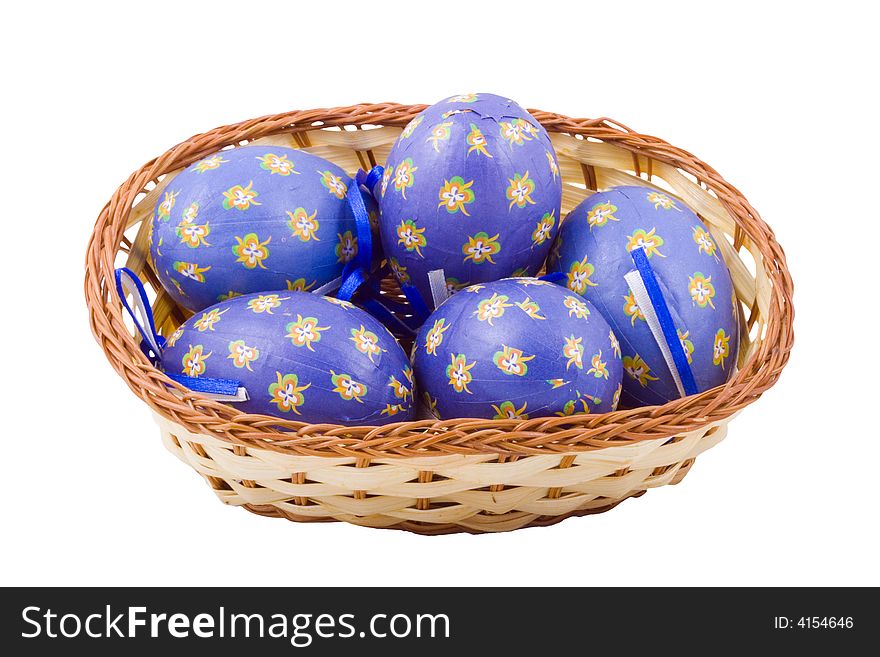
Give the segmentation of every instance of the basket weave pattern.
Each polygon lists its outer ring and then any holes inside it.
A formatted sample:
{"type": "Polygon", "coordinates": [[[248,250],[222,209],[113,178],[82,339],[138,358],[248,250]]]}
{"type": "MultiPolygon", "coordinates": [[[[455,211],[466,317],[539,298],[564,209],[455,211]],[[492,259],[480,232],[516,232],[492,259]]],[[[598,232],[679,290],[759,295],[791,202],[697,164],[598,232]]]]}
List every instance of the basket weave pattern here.
{"type": "MultiPolygon", "coordinates": [[[[723,439],[729,419],[774,384],[786,362],[793,342],[792,284],[783,253],[772,232],[740,192],[696,157],[659,139],[637,133],[608,119],[575,119],[530,109],[552,136],[563,178],[562,216],[595,190],[613,185],[640,184],[673,193],[693,208],[708,226],[729,266],[740,305],[741,341],[738,372],[724,386],[658,406],[597,415],[509,420],[458,419],[405,422],[376,427],[316,425],[236,412],[234,406],[210,401],[177,385],[150,364],[124,320],[113,282],[113,269],[124,264],[138,273],[155,295],[153,306],[159,331],[168,336],[188,315],[163,292],[148,260],[150,217],[163,188],[182,168],[222,148],[257,143],[302,148],[335,162],[350,173],[383,162],[402,127],[426,106],[379,104],[293,112],[250,120],[194,136],[141,167],[120,186],[99,215],[87,252],[85,290],[92,330],[110,362],[130,388],[153,409],[167,447],[203,476],[221,500],[260,514],[300,521],[340,520],[368,526],[401,528],[422,533],[506,531],[530,525],[547,525],[570,516],[603,511],[650,488],[681,481],[697,455],[723,439]]],[[[388,294],[398,293],[390,280],[382,284],[388,294]]]]}

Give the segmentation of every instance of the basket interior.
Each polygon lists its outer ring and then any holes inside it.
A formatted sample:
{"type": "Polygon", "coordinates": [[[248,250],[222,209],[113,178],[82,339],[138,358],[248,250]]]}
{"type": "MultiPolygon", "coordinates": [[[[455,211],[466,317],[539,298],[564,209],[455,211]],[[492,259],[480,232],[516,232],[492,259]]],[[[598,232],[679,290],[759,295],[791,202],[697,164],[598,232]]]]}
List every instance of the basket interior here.
{"type": "MultiPolygon", "coordinates": [[[[362,428],[307,425],[239,414],[234,408],[209,401],[174,385],[152,368],[139,351],[134,327],[123,317],[112,284],[114,267],[127,266],[140,276],[148,290],[160,334],[169,335],[191,314],[177,305],[161,287],[149,259],[149,236],[152,212],[165,187],[185,167],[210,153],[249,144],[268,144],[302,149],[336,163],[350,174],[384,162],[402,127],[425,106],[382,105],[284,114],[229,126],[190,139],[139,169],[121,186],[99,218],[87,258],[86,290],[93,329],[113,365],[135,392],[163,415],[216,435],[283,448],[294,444],[305,453],[320,453],[327,438],[342,440],[333,447],[351,448],[350,439],[359,438],[363,449],[386,449],[420,454],[436,450],[442,441],[444,452],[479,449],[539,451],[547,447],[591,449],[606,444],[655,438],[728,417],[755,399],[776,380],[791,347],[791,286],[782,251],[770,230],[742,195],[701,160],[658,139],[635,133],[607,119],[576,120],[535,110],[530,110],[548,130],[557,153],[563,181],[562,217],[596,190],[618,185],[639,185],[659,189],[680,199],[694,210],[712,233],[730,270],[737,295],[741,338],[737,373],[722,387],[660,406],[595,416],[454,422],[432,420],[362,428]],[[294,434],[278,433],[279,423],[294,434]]],[[[395,281],[383,281],[383,294],[401,296],[395,281]]]]}

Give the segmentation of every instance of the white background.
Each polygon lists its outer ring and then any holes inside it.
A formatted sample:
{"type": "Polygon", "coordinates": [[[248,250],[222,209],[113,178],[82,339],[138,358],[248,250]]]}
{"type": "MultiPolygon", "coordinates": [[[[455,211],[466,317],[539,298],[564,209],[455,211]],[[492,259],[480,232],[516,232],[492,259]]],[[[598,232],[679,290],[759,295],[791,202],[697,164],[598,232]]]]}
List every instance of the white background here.
{"type": "Polygon", "coordinates": [[[4,9],[2,142],[0,354],[2,433],[0,455],[0,584],[231,585],[488,585],[879,584],[877,550],[880,443],[878,436],[877,246],[878,242],[877,21],[860,10],[870,3],[698,3],[338,2],[16,3],[4,9]],[[703,158],[743,191],[778,234],[796,283],[796,347],[779,384],[733,422],[727,440],[701,457],[682,485],[657,489],[606,514],[503,535],[426,537],[339,524],[305,525],[261,518],[220,504],[199,477],[165,451],[147,408],[112,371],[89,331],[82,287],[84,252],[95,217],[116,186],[145,161],[198,131],[268,113],[369,101],[429,102],[472,90],[511,95],[522,104],[576,116],[610,116],[644,133],[655,134],[703,158]]]}

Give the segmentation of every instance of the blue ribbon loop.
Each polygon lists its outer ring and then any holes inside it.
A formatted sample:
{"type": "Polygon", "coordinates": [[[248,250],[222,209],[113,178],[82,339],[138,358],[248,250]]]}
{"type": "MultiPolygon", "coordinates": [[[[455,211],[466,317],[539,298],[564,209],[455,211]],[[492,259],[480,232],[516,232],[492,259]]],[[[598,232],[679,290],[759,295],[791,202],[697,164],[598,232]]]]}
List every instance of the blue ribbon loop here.
{"type": "Polygon", "coordinates": [[[631,251],[631,256],[640,275],[660,325],[661,330],[672,357],[686,395],[698,394],[699,390],[685,352],[679,338],[669,309],[652,268],[648,257],[642,248],[636,248],[631,251]]]}
{"type": "Polygon", "coordinates": [[[397,335],[412,335],[429,315],[430,311],[418,291],[410,285],[401,286],[411,306],[406,306],[382,297],[378,281],[390,272],[387,265],[371,275],[373,256],[375,247],[368,213],[362,193],[369,194],[372,198],[377,199],[376,187],[381,181],[384,171],[383,167],[375,166],[368,172],[360,169],[349,186],[346,196],[355,221],[358,243],[358,252],[356,258],[346,263],[341,276],[342,281],[336,297],[349,302],[357,292],[361,292],[360,303],[397,335]],[[409,312],[413,315],[411,322],[396,315],[409,312]]]}
{"type": "MultiPolygon", "coordinates": [[[[166,339],[157,333],[154,318],[146,291],[138,276],[130,269],[124,267],[115,269],[116,290],[124,308],[129,314],[142,337],[140,348],[155,367],[163,370],[162,353],[166,345],[166,339]],[[133,296],[133,308],[128,299],[129,291],[133,296]]],[[[204,377],[192,377],[180,374],[165,373],[168,378],[196,392],[235,397],[242,386],[238,380],[204,377]]]]}

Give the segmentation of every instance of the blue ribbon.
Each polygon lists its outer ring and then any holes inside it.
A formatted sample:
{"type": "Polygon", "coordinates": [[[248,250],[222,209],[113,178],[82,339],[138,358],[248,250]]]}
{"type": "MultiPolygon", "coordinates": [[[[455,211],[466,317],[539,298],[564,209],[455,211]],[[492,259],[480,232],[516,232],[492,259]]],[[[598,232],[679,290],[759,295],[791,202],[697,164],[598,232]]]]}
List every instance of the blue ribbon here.
{"type": "Polygon", "coordinates": [[[342,273],[342,283],[336,297],[342,300],[349,301],[361,285],[370,278],[373,250],[372,232],[369,219],[369,215],[361,191],[362,185],[370,195],[374,196],[374,189],[377,182],[381,180],[384,170],[380,165],[371,169],[369,173],[359,170],[351,184],[349,184],[346,197],[355,221],[358,244],[357,256],[346,264],[342,273]]]}
{"type": "Polygon", "coordinates": [[[631,251],[631,256],[640,274],[647,293],[653,306],[665,340],[671,354],[686,394],[691,395],[699,392],[694,376],[679,338],[669,309],[647,256],[642,248],[636,248],[631,251]]]}
{"type": "Polygon", "coordinates": [[[339,299],[349,301],[360,289],[364,295],[362,304],[391,330],[401,334],[412,335],[431,312],[418,292],[412,285],[401,285],[402,289],[410,303],[410,307],[382,298],[378,283],[382,276],[388,273],[387,264],[375,276],[371,275],[374,246],[368,212],[362,195],[361,188],[373,197],[377,199],[376,188],[383,176],[384,170],[382,166],[374,166],[368,173],[360,169],[349,186],[346,196],[355,221],[358,243],[358,253],[355,259],[346,263],[341,276],[342,282],[336,295],[339,299]],[[408,312],[414,315],[412,324],[396,316],[395,312],[408,312]]]}
{"type": "Polygon", "coordinates": [[[419,320],[419,325],[427,319],[431,312],[417,288],[410,284],[405,284],[401,283],[400,287],[412,307],[412,311],[415,317],[419,320]]]}
{"type": "Polygon", "coordinates": [[[553,283],[560,283],[566,279],[566,274],[562,272],[552,272],[538,278],[541,280],[553,283]]]}
{"type": "MultiPolygon", "coordinates": [[[[140,348],[154,366],[162,369],[162,353],[166,345],[166,339],[157,333],[154,318],[144,286],[137,275],[130,269],[124,267],[115,269],[116,290],[123,306],[129,314],[142,337],[140,348]],[[127,282],[133,285],[136,293],[135,306],[144,316],[146,326],[140,322],[136,312],[129,303],[125,286],[127,282]]],[[[203,377],[192,377],[180,374],[165,373],[168,378],[196,392],[235,396],[242,385],[238,380],[203,377]]]]}
{"type": "Polygon", "coordinates": [[[378,176],[380,180],[384,170],[378,166],[373,168],[369,174],[364,173],[363,170],[359,170],[353,183],[349,185],[347,192],[347,199],[355,219],[358,242],[358,253],[356,257],[359,267],[369,272],[371,265],[373,247],[372,242],[372,232],[369,220],[369,215],[363,198],[361,194],[361,186],[363,185],[371,196],[373,195],[372,188],[367,186],[367,180],[378,168],[378,176]]]}

